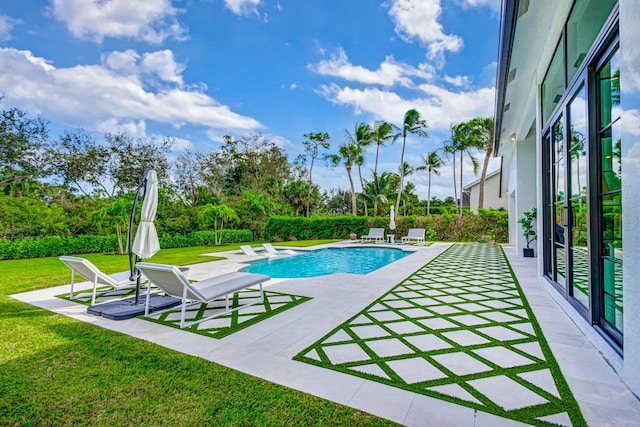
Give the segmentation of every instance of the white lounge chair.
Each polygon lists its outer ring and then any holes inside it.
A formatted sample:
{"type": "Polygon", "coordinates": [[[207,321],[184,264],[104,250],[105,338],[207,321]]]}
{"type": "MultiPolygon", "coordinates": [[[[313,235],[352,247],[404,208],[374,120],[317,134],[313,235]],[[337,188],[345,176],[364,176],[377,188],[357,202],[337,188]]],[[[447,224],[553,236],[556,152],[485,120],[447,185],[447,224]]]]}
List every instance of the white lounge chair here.
{"type": "Polygon", "coordinates": [[[425,241],[425,231],[427,231],[423,228],[410,228],[407,235],[401,238],[402,242],[402,243],[413,242],[419,242],[424,243],[425,241]]]}
{"type": "Polygon", "coordinates": [[[71,286],[69,298],[73,299],[75,279],[76,274],[93,283],[93,289],[91,305],[95,305],[96,292],[98,284],[110,286],[115,289],[122,289],[136,284],[135,280],[131,280],[129,271],[108,275],[99,270],[96,266],[86,259],[78,257],[66,256],[62,256],[58,259],[72,270],[71,286]]]}
{"type": "Polygon", "coordinates": [[[289,255],[297,255],[298,253],[294,251],[289,249],[285,249],[277,250],[272,244],[268,243],[265,243],[261,246],[263,246],[266,252],[277,256],[280,255],[284,254],[289,255]]]}
{"type": "MultiPolygon", "coordinates": [[[[270,280],[269,276],[258,274],[239,272],[234,272],[212,277],[198,282],[190,283],[177,266],[155,264],[139,262],[135,265],[149,281],[167,294],[181,299],[181,307],[180,328],[188,327],[256,304],[261,304],[264,300],[263,282],[270,280]],[[186,309],[190,305],[202,303],[207,304],[225,296],[225,310],[189,323],[185,323],[186,309]],[[240,290],[245,289],[258,284],[260,288],[260,300],[245,304],[235,308],[229,308],[229,296],[240,290]]],[[[148,290],[145,307],[145,316],[149,316],[149,306],[150,294],[148,290]]],[[[152,315],[159,314],[168,310],[151,313],[152,315]]]]}
{"type": "Polygon", "coordinates": [[[245,255],[247,255],[257,257],[264,256],[262,257],[273,258],[277,256],[277,255],[268,252],[259,254],[255,252],[255,251],[251,246],[247,245],[243,245],[239,247],[245,255]]]}
{"type": "Polygon", "coordinates": [[[364,235],[360,237],[362,241],[367,241],[384,242],[384,237],[385,229],[383,228],[370,228],[369,231],[368,235],[364,235]]]}

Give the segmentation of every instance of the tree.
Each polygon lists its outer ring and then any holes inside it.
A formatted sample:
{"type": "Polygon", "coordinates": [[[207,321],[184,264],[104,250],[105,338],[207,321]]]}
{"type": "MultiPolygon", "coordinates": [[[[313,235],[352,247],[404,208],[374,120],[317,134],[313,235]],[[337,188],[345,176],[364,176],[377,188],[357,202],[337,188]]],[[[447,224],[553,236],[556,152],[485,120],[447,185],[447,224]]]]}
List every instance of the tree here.
{"type": "MultiPolygon", "coordinates": [[[[129,238],[128,234],[129,224],[129,219],[133,202],[131,198],[126,195],[107,199],[100,199],[96,209],[91,216],[91,221],[99,231],[115,231],[118,242],[118,254],[126,254],[125,248],[129,248],[129,238]],[[126,237],[125,245],[123,248],[123,232],[126,237]]],[[[137,205],[139,210],[141,205],[137,205]]]]}
{"type": "Polygon", "coordinates": [[[308,183],[301,180],[295,180],[286,184],[283,188],[283,195],[293,208],[294,212],[294,216],[299,216],[300,212],[303,208],[310,208],[313,201],[312,197],[315,193],[316,199],[318,194],[318,187],[314,185],[311,189],[308,183]]]}
{"type": "Polygon", "coordinates": [[[378,164],[379,152],[381,146],[385,146],[387,142],[395,142],[400,135],[399,133],[392,133],[399,128],[392,124],[384,121],[375,121],[371,134],[371,139],[376,145],[376,156],[375,160],[374,173],[378,174],[377,173],[378,164]]]}
{"type": "Polygon", "coordinates": [[[422,119],[419,112],[414,109],[410,109],[405,113],[403,122],[402,131],[403,142],[401,154],[400,167],[400,184],[395,207],[397,213],[398,211],[401,197],[404,185],[404,155],[406,143],[406,138],[408,134],[414,135],[427,138],[428,137],[426,121],[422,119]]]}
{"type": "MultiPolygon", "coordinates": [[[[372,133],[370,125],[356,122],[354,126],[354,131],[353,136],[349,131],[345,129],[345,133],[347,144],[352,145],[358,149],[360,154],[359,154],[354,162],[358,168],[358,174],[361,188],[364,188],[364,182],[362,177],[361,168],[364,164],[365,160],[363,154],[365,150],[372,142],[372,133]]],[[[367,216],[367,205],[365,201],[364,210],[365,208],[365,216],[367,216]]]]}
{"type": "Polygon", "coordinates": [[[272,197],[277,198],[281,196],[282,187],[291,177],[291,168],[286,153],[280,148],[259,133],[249,137],[242,137],[238,141],[229,136],[224,136],[224,143],[220,150],[214,154],[215,161],[223,168],[224,192],[227,195],[241,196],[247,190],[257,193],[266,194],[272,197]]]}
{"type": "Polygon", "coordinates": [[[31,118],[24,111],[15,108],[7,110],[0,111],[0,190],[7,194],[20,195],[40,178],[48,176],[49,171],[44,155],[44,150],[48,142],[47,122],[39,117],[31,118]]]}
{"type": "Polygon", "coordinates": [[[207,205],[199,207],[198,212],[198,216],[203,225],[209,226],[213,223],[214,233],[214,243],[218,246],[222,244],[222,231],[224,228],[225,221],[238,220],[238,216],[235,210],[224,204],[218,205],[207,204],[207,205]]]}
{"type": "Polygon", "coordinates": [[[494,139],[494,117],[487,117],[485,118],[478,118],[474,119],[480,127],[481,134],[484,140],[483,147],[479,147],[480,149],[484,149],[485,153],[479,186],[479,191],[478,208],[483,209],[485,183],[488,164],[493,151],[494,139]]]}
{"type": "Polygon", "coordinates": [[[456,166],[456,151],[457,149],[453,134],[453,125],[451,131],[451,139],[444,142],[443,149],[444,152],[452,157],[453,179],[454,195],[453,199],[455,200],[455,204],[457,207],[458,203],[457,187],[456,176],[457,171],[456,166]]]}
{"type": "Polygon", "coordinates": [[[187,150],[180,153],[174,166],[173,174],[179,194],[183,196],[185,203],[192,206],[197,206],[209,203],[216,204],[222,193],[223,170],[217,162],[212,153],[194,153],[187,150]]]}
{"type": "Polygon", "coordinates": [[[107,186],[109,180],[108,169],[108,160],[110,156],[108,147],[98,144],[93,137],[79,129],[73,132],[66,132],[60,137],[55,145],[48,150],[48,158],[56,176],[62,179],[62,184],[83,194],[92,201],[96,201],[97,196],[95,190],[98,188],[109,197],[113,197],[113,190],[107,186]]]}
{"type": "Polygon", "coordinates": [[[379,175],[374,171],[372,181],[366,183],[362,193],[362,197],[371,202],[374,208],[375,215],[380,216],[382,215],[382,207],[387,204],[389,199],[398,187],[399,181],[399,175],[388,172],[384,172],[379,175]]]}
{"type": "Polygon", "coordinates": [[[357,209],[356,194],[351,172],[353,164],[357,164],[362,156],[362,153],[358,146],[354,144],[341,144],[339,147],[339,154],[331,154],[328,158],[333,167],[338,166],[342,161],[345,167],[350,184],[352,200],[352,214],[357,216],[357,209]]]}
{"type": "Polygon", "coordinates": [[[432,173],[438,176],[440,175],[440,167],[444,166],[444,160],[438,156],[437,151],[433,151],[428,153],[426,157],[424,155],[420,155],[423,163],[422,165],[416,168],[417,171],[426,170],[428,171],[428,183],[427,206],[427,215],[430,215],[431,195],[430,196],[431,182],[431,177],[432,173]]]}
{"type": "MultiPolygon", "coordinates": [[[[307,201],[310,201],[311,197],[311,192],[313,187],[312,174],[315,160],[319,158],[323,160],[327,159],[327,154],[321,152],[328,150],[331,144],[327,141],[331,138],[328,133],[309,133],[303,135],[306,139],[303,143],[305,155],[298,155],[299,162],[306,163],[306,158],[308,157],[310,161],[308,181],[308,190],[307,201]]],[[[310,217],[310,207],[308,203],[305,206],[305,216],[310,217]]]]}
{"type": "Polygon", "coordinates": [[[465,153],[469,156],[473,166],[474,173],[476,174],[479,166],[476,158],[471,155],[471,150],[478,147],[481,136],[481,129],[473,121],[458,123],[452,127],[452,139],[455,151],[460,153],[460,177],[459,184],[460,188],[459,215],[462,216],[463,188],[463,172],[464,166],[463,157],[465,153]]]}

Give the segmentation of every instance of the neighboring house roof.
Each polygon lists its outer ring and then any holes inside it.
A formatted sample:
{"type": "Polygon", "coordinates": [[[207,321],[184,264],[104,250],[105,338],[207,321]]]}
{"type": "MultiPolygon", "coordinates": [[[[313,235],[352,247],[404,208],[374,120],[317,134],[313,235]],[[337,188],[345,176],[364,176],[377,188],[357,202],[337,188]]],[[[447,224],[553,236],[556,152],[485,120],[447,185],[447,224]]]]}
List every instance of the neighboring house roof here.
{"type": "MultiPolygon", "coordinates": [[[[472,186],[473,187],[480,184],[478,183],[482,180],[478,179],[463,187],[463,190],[470,190],[472,186]]],[[[486,174],[485,181],[494,176],[500,174],[501,171],[502,170],[498,169],[496,170],[486,174]]]]}

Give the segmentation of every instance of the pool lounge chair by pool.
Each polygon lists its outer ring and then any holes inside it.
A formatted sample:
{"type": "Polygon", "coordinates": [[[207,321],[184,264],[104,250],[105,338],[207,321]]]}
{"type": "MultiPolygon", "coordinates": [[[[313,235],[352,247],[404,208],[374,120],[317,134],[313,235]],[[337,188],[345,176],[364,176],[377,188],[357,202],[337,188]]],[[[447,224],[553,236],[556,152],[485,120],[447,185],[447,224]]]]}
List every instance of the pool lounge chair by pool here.
{"type": "Polygon", "coordinates": [[[425,231],[427,231],[423,228],[410,228],[408,232],[407,236],[403,236],[401,239],[402,243],[413,242],[419,242],[424,243],[425,241],[425,231]]]}
{"type": "Polygon", "coordinates": [[[262,245],[267,252],[274,255],[297,255],[298,253],[294,251],[289,249],[284,249],[278,250],[271,244],[269,243],[265,243],[262,245]]]}
{"type": "MultiPolygon", "coordinates": [[[[180,328],[184,328],[254,305],[264,303],[263,283],[270,280],[269,276],[260,274],[237,272],[228,273],[213,277],[197,282],[191,283],[182,273],[178,267],[169,265],[138,262],[136,266],[148,280],[169,295],[181,299],[181,307],[180,328]],[[186,309],[189,305],[199,304],[208,304],[222,297],[226,298],[224,310],[193,322],[185,323],[186,309]],[[230,309],[229,298],[236,292],[248,288],[259,284],[261,299],[230,309]]],[[[148,290],[146,301],[145,316],[149,316],[149,306],[150,294],[148,290]]],[[[151,315],[159,314],[163,312],[155,312],[151,315]]]]}
{"type": "Polygon", "coordinates": [[[384,242],[384,237],[385,229],[383,228],[370,228],[369,231],[368,235],[364,235],[360,237],[362,241],[367,241],[384,242]]]}
{"type": "Polygon", "coordinates": [[[69,297],[72,301],[73,298],[75,278],[76,274],[93,283],[93,292],[91,301],[91,305],[95,305],[96,293],[98,284],[110,286],[115,289],[119,289],[129,287],[136,284],[135,280],[131,280],[129,271],[108,275],[104,273],[88,260],[84,258],[68,256],[62,256],[58,259],[69,267],[72,271],[71,287],[69,297]]]}
{"type": "Polygon", "coordinates": [[[273,258],[277,256],[275,254],[267,252],[258,254],[251,246],[247,245],[243,245],[239,247],[245,255],[260,257],[261,256],[269,258],[273,258]]]}

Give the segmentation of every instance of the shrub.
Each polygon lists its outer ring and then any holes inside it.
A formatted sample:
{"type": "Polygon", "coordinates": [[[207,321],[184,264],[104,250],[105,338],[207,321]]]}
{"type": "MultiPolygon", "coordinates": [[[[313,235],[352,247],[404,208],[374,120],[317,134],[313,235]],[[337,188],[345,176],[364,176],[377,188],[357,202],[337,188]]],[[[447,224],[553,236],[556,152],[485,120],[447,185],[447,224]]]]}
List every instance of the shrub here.
{"type": "MultiPolygon", "coordinates": [[[[0,239],[0,259],[10,259],[33,258],[92,253],[116,252],[118,248],[118,242],[116,236],[99,236],[81,235],[72,237],[49,236],[38,238],[25,238],[12,240],[0,239]]],[[[213,231],[197,231],[187,235],[177,234],[172,235],[164,234],[159,237],[161,248],[172,248],[196,246],[208,246],[214,244],[213,231]]],[[[248,230],[222,230],[222,242],[227,243],[249,242],[253,240],[252,232],[248,230]]]]}

